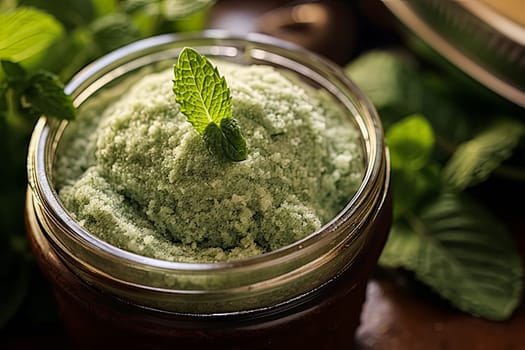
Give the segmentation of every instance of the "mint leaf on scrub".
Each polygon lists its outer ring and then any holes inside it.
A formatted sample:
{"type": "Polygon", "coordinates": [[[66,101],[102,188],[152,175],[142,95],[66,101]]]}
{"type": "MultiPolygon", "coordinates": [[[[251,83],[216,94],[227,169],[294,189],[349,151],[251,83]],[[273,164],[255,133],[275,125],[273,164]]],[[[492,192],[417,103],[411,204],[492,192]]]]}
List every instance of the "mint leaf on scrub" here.
{"type": "Polygon", "coordinates": [[[246,142],[237,123],[232,117],[230,91],[224,79],[208,59],[193,49],[186,47],[181,51],[177,63],[174,67],[174,83],[173,90],[182,112],[195,129],[203,138],[210,152],[234,161],[241,161],[247,158],[247,149],[246,142]]]}

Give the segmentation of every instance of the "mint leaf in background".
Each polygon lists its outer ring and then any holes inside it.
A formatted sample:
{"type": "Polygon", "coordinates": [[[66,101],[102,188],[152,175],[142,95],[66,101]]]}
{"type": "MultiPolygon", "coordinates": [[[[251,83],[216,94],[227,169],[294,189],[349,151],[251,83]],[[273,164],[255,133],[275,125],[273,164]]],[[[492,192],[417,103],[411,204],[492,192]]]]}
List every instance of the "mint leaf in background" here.
{"type": "Polygon", "coordinates": [[[389,239],[380,259],[379,265],[386,268],[400,267],[413,271],[417,280],[433,288],[439,295],[464,312],[494,320],[502,320],[508,318],[520,300],[522,286],[520,261],[514,246],[502,225],[485,210],[459,198],[463,189],[480,183],[506,159],[513,154],[523,132],[523,126],[515,120],[501,120],[493,126],[480,133],[480,119],[491,116],[473,112],[471,107],[446,97],[443,93],[446,82],[436,75],[429,76],[404,55],[393,51],[368,51],[345,67],[347,73],[369,96],[379,113],[385,129],[385,136],[391,157],[391,165],[394,219],[389,239]],[[458,194],[454,195],[443,193],[453,188],[458,194]],[[500,275],[491,282],[492,274],[500,275]]]}
{"type": "Polygon", "coordinates": [[[490,215],[486,210],[458,195],[449,193],[441,196],[429,205],[418,215],[407,216],[407,221],[397,221],[392,228],[388,241],[380,259],[381,266],[392,268],[403,268],[413,271],[418,279],[428,285],[462,311],[491,320],[504,320],[510,317],[521,300],[523,285],[523,272],[521,259],[508,233],[502,224],[490,215]]]}
{"type": "Polygon", "coordinates": [[[122,11],[132,16],[135,24],[145,36],[149,36],[160,33],[186,31],[198,31],[205,27],[207,23],[207,14],[215,0],[125,0],[118,2],[122,11]]]}
{"type": "Polygon", "coordinates": [[[1,72],[6,76],[2,81],[2,111],[4,111],[3,115],[0,115],[3,119],[8,127],[17,133],[28,133],[32,125],[30,113],[22,107],[23,93],[27,86],[27,72],[17,63],[2,59],[0,62],[1,72]]]}
{"type": "Polygon", "coordinates": [[[25,102],[35,114],[59,119],[74,120],[76,112],[71,99],[64,91],[64,87],[61,81],[52,73],[43,71],[39,71],[31,75],[28,81],[28,86],[24,93],[25,102]]]}
{"type": "Polygon", "coordinates": [[[413,61],[405,55],[402,55],[398,52],[383,50],[372,50],[364,53],[345,66],[345,72],[365,93],[369,97],[381,116],[384,125],[388,127],[390,123],[394,122],[404,116],[415,113],[420,112],[424,93],[422,82],[413,61]]]}
{"type": "Polygon", "coordinates": [[[247,152],[246,142],[236,122],[231,119],[231,98],[229,89],[224,78],[206,57],[201,55],[193,49],[184,47],[179,56],[178,61],[174,68],[174,83],[173,90],[181,107],[181,111],[199,134],[203,135],[209,150],[213,153],[224,156],[234,161],[246,160],[247,152]]]}
{"type": "Polygon", "coordinates": [[[2,23],[2,30],[0,30],[0,58],[16,62],[28,61],[40,54],[50,46],[50,44],[62,35],[63,31],[61,24],[53,17],[41,11],[31,8],[19,8],[11,12],[5,13],[0,13],[0,23],[2,23]]]}
{"type": "Polygon", "coordinates": [[[20,64],[3,59],[1,59],[0,62],[1,67],[8,82],[12,83],[16,83],[17,81],[21,81],[26,78],[27,74],[25,70],[20,64]]]}
{"type": "Polygon", "coordinates": [[[525,125],[516,119],[500,118],[476,136],[470,140],[461,144],[451,157],[443,170],[443,177],[445,184],[456,190],[462,190],[466,188],[477,184],[489,177],[491,173],[501,165],[501,163],[512,155],[514,149],[518,144],[525,131],[525,125]]]}
{"type": "Polygon", "coordinates": [[[415,114],[406,117],[392,124],[385,134],[390,154],[392,174],[392,188],[395,204],[393,208],[394,219],[400,218],[412,209],[417,207],[427,198],[439,192],[439,176],[440,166],[431,157],[434,150],[434,134],[431,125],[423,115],[415,114]]]}
{"type": "Polygon", "coordinates": [[[160,1],[161,7],[162,12],[166,18],[171,20],[180,18],[185,17],[193,13],[198,10],[210,5],[216,1],[214,0],[164,0],[160,1]]]}
{"type": "Polygon", "coordinates": [[[140,31],[136,27],[130,17],[123,13],[110,13],[93,21],[89,27],[93,37],[93,43],[97,49],[97,55],[102,55],[127,44],[140,39],[141,35],[140,31]]]}
{"type": "Polygon", "coordinates": [[[145,12],[148,16],[162,16],[169,20],[184,18],[207,6],[209,6],[215,2],[215,0],[153,0],[155,1],[147,0],[124,0],[122,3],[124,8],[128,11],[132,12],[139,11],[145,12]]]}
{"type": "Polygon", "coordinates": [[[113,12],[117,12],[119,9],[119,4],[123,1],[117,0],[119,1],[112,0],[114,1],[102,0],[87,0],[90,2],[96,17],[100,17],[113,12]]]}
{"type": "Polygon", "coordinates": [[[452,150],[456,143],[468,139],[478,123],[479,119],[470,117],[471,106],[466,107],[462,104],[457,104],[447,95],[443,93],[444,88],[436,88],[436,85],[450,86],[449,82],[443,77],[417,65],[413,58],[405,52],[385,49],[381,50],[376,49],[365,52],[345,66],[345,72],[365,93],[370,99],[378,111],[385,129],[389,128],[391,124],[410,114],[421,113],[427,118],[433,128],[439,143],[452,150]]]}
{"type": "Polygon", "coordinates": [[[434,136],[432,127],[425,117],[419,114],[415,114],[406,117],[392,125],[386,132],[386,136],[391,158],[391,165],[393,169],[420,170],[428,163],[434,148],[434,136]]]}
{"type": "Polygon", "coordinates": [[[0,60],[0,65],[6,77],[5,81],[2,84],[2,97],[5,108],[2,109],[6,111],[5,117],[9,124],[21,130],[31,127],[34,119],[42,115],[59,119],[65,119],[70,120],[74,119],[76,111],[69,96],[64,91],[64,87],[61,81],[52,73],[45,71],[38,71],[34,73],[28,73],[22,66],[17,63],[5,60],[0,60]]]}
{"type": "MultiPolygon", "coordinates": [[[[72,29],[76,27],[85,26],[93,20],[96,16],[96,14],[94,6],[96,2],[100,2],[100,0],[74,0],[60,1],[38,0],[23,0],[25,6],[31,6],[40,9],[56,18],[68,30],[72,29]]],[[[108,4],[115,2],[115,0],[103,0],[108,4]]]]}
{"type": "Polygon", "coordinates": [[[441,189],[439,185],[440,183],[441,168],[439,164],[433,161],[423,168],[419,170],[401,169],[392,169],[392,174],[391,178],[392,184],[392,191],[394,200],[393,213],[394,221],[401,219],[406,215],[412,212],[416,208],[420,207],[440,193],[441,189]]]}

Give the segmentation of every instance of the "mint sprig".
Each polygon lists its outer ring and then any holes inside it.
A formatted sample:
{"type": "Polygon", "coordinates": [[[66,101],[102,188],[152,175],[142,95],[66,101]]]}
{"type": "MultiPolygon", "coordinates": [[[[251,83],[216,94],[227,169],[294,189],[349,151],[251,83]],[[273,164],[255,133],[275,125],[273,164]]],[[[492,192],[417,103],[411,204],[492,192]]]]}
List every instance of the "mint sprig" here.
{"type": "Polygon", "coordinates": [[[210,152],[234,161],[241,161],[247,158],[247,145],[237,122],[232,117],[231,100],[230,91],[225,80],[219,73],[217,69],[207,58],[191,48],[186,47],[181,51],[177,63],[174,67],[174,82],[173,91],[181,107],[181,111],[199,134],[201,134],[210,152]]]}
{"type": "Polygon", "coordinates": [[[6,60],[0,60],[0,66],[5,77],[0,90],[0,111],[6,111],[5,116],[9,125],[16,126],[20,128],[31,127],[34,120],[42,115],[59,119],[74,120],[76,111],[73,105],[71,97],[64,92],[64,86],[58,77],[54,74],[48,71],[40,70],[33,72],[27,72],[20,64],[6,60]]]}
{"type": "Polygon", "coordinates": [[[372,50],[355,59],[345,67],[346,72],[368,95],[381,117],[390,154],[394,217],[388,240],[379,261],[381,267],[389,270],[398,269],[411,271],[416,279],[428,286],[459,310],[490,320],[504,320],[510,317],[521,301],[524,288],[523,277],[525,273],[519,253],[508,230],[498,217],[472,199],[470,193],[491,176],[497,176],[501,179],[523,181],[522,143],[525,127],[522,120],[509,109],[510,117],[501,118],[501,110],[495,115],[492,103],[484,106],[481,101],[471,105],[469,95],[459,91],[449,76],[442,76],[431,70],[423,70],[408,56],[385,50],[372,50]]]}
{"type": "Polygon", "coordinates": [[[443,193],[420,211],[394,223],[387,243],[380,259],[380,264],[385,267],[395,268],[404,267],[414,272],[418,279],[428,285],[462,311],[491,320],[499,321],[508,319],[520,303],[523,287],[523,271],[520,257],[506,228],[485,209],[463,194],[453,193],[443,193]]]}
{"type": "Polygon", "coordinates": [[[469,155],[471,162],[448,162],[445,168],[432,156],[436,146],[434,131],[427,119],[419,114],[406,117],[391,125],[386,134],[392,161],[392,185],[394,201],[394,219],[387,243],[379,260],[380,267],[392,269],[401,268],[412,271],[417,279],[430,287],[457,308],[465,312],[491,320],[507,320],[519,304],[523,289],[523,270],[520,257],[505,226],[485,208],[472,200],[462,187],[452,185],[444,169],[453,174],[461,173],[457,179],[478,179],[473,175],[489,173],[495,167],[486,160],[500,158],[486,154],[492,149],[499,153],[508,146],[494,147],[493,138],[508,129],[491,129],[491,134],[485,132],[481,134],[493,136],[473,139],[484,152],[477,152],[469,155]]]}

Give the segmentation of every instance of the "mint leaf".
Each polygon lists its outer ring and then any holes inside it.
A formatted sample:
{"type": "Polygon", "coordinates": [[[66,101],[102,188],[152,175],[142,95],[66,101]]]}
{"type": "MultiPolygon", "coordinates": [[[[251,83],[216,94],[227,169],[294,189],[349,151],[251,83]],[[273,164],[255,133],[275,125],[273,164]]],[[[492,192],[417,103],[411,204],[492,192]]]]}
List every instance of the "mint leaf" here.
{"type": "Polygon", "coordinates": [[[433,151],[434,145],[434,136],[432,128],[430,124],[422,115],[415,114],[406,117],[395,123],[387,130],[386,135],[391,157],[391,164],[393,169],[420,170],[428,163],[433,151]]]}
{"type": "Polygon", "coordinates": [[[44,115],[51,117],[70,120],[74,119],[76,112],[71,99],[64,91],[64,87],[61,81],[52,73],[45,71],[40,71],[29,74],[20,64],[4,60],[0,60],[1,67],[7,77],[0,90],[2,102],[0,103],[0,107],[8,112],[6,118],[10,124],[20,129],[24,128],[27,123],[20,119],[25,118],[29,120],[44,115]]]}
{"type": "Polygon", "coordinates": [[[392,124],[385,134],[390,152],[391,162],[394,205],[393,209],[394,219],[401,217],[407,212],[419,206],[427,197],[436,193],[440,190],[439,172],[441,167],[432,158],[435,143],[433,130],[426,118],[419,114],[415,114],[406,117],[392,124]]]}
{"type": "Polygon", "coordinates": [[[26,78],[27,74],[24,68],[19,64],[8,60],[2,59],[1,61],[0,59],[0,64],[7,80],[10,82],[14,82],[18,80],[21,80],[26,78]]]}
{"type": "Polygon", "coordinates": [[[402,267],[415,272],[417,278],[431,287],[460,310],[492,320],[503,320],[509,317],[520,302],[523,286],[523,267],[518,253],[509,234],[501,223],[494,218],[484,209],[456,194],[449,193],[442,195],[417,216],[409,216],[405,222],[398,221],[393,226],[387,243],[379,261],[381,266],[392,268],[402,267]]]}
{"type": "Polygon", "coordinates": [[[168,20],[183,19],[201,9],[214,3],[217,0],[157,0],[153,1],[149,0],[122,0],[122,5],[126,11],[133,12],[141,11],[151,17],[161,16],[168,20]]]}
{"type": "Polygon", "coordinates": [[[73,120],[75,117],[75,109],[72,103],[71,97],[64,92],[64,87],[61,81],[52,73],[44,71],[39,71],[29,77],[27,89],[24,92],[24,98],[30,109],[36,114],[40,114],[59,119],[73,120]]]}
{"type": "Polygon", "coordinates": [[[205,129],[210,122],[220,123],[220,120],[231,115],[231,99],[228,87],[224,78],[220,76],[218,71],[206,58],[191,48],[184,48],[180,54],[175,70],[174,90],[177,96],[177,100],[181,106],[181,110],[199,133],[203,134],[205,129]]]}
{"type": "Polygon", "coordinates": [[[500,118],[487,128],[469,141],[462,143],[457,149],[447,163],[443,171],[443,179],[446,184],[456,190],[462,190],[466,188],[480,183],[490,176],[493,171],[500,166],[501,163],[512,155],[514,149],[518,144],[525,131],[525,125],[521,122],[517,120],[508,118],[500,118]]]}
{"type": "Polygon", "coordinates": [[[392,191],[394,203],[393,208],[393,216],[395,222],[415,209],[420,207],[430,199],[434,198],[441,191],[440,182],[440,165],[434,161],[419,170],[405,169],[392,169],[392,174],[391,178],[392,184],[392,191]]]}
{"type": "Polygon", "coordinates": [[[123,13],[111,13],[99,18],[92,22],[89,27],[93,36],[93,42],[99,51],[98,54],[101,55],[139,39],[141,34],[137,27],[133,24],[132,18],[123,13]]]}
{"type": "Polygon", "coordinates": [[[393,122],[404,116],[421,111],[423,97],[426,92],[423,87],[423,83],[419,73],[414,65],[413,61],[402,55],[397,52],[377,49],[368,51],[353,60],[344,68],[347,75],[360,86],[365,93],[369,97],[381,116],[384,124],[387,127],[393,122]]]}
{"type": "Polygon", "coordinates": [[[239,127],[235,119],[229,118],[221,119],[220,127],[213,122],[208,125],[205,130],[203,137],[211,153],[218,149],[222,150],[221,156],[222,155],[229,159],[235,161],[241,161],[246,159],[247,148],[245,139],[243,138],[239,127]]]}
{"type": "Polygon", "coordinates": [[[2,23],[2,30],[0,30],[0,58],[16,62],[19,62],[30,59],[42,53],[54,41],[62,34],[63,30],[61,24],[53,17],[41,11],[30,8],[19,8],[14,11],[6,13],[0,13],[0,23],[2,23]]]}
{"type": "Polygon", "coordinates": [[[176,19],[185,18],[189,15],[194,13],[199,10],[214,3],[217,0],[162,0],[161,5],[162,13],[167,19],[172,20],[176,19]]]}
{"type": "MultiPolygon", "coordinates": [[[[93,20],[96,18],[95,3],[101,1],[91,0],[76,0],[60,1],[38,0],[23,0],[28,6],[32,6],[38,8],[43,11],[50,14],[63,24],[67,30],[71,30],[88,25],[93,20]]],[[[115,1],[103,0],[109,5],[115,1]]]]}
{"type": "Polygon", "coordinates": [[[184,48],[179,55],[178,61],[174,68],[175,76],[173,90],[181,107],[181,111],[199,134],[203,135],[209,150],[213,153],[224,156],[234,161],[246,160],[247,152],[246,142],[236,122],[231,117],[231,97],[226,81],[208,59],[191,48],[184,48]]]}
{"type": "MultiPolygon", "coordinates": [[[[413,57],[400,50],[376,49],[365,52],[345,66],[345,71],[348,76],[357,83],[368,96],[378,111],[386,130],[394,122],[409,114],[422,113],[431,123],[435,133],[444,138],[449,142],[456,142],[466,139],[478,122],[477,118],[472,122],[467,118],[472,108],[467,109],[462,105],[454,103],[449,96],[442,94],[429,80],[429,70],[419,66],[413,57]]],[[[441,79],[440,83],[446,84],[447,88],[442,90],[449,90],[453,88],[450,84],[449,80],[441,79]]]]}

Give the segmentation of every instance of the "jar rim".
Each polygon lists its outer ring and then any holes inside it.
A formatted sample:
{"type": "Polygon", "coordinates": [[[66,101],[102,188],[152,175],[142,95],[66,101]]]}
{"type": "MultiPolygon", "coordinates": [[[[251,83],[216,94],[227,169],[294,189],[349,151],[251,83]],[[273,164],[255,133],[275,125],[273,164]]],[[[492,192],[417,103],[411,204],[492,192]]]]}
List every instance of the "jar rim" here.
{"type": "MultiPolygon", "coordinates": [[[[175,271],[183,273],[212,272],[222,272],[249,269],[254,266],[274,266],[279,264],[282,259],[288,259],[292,256],[302,256],[312,249],[329,241],[332,233],[342,225],[356,226],[356,222],[350,222],[352,217],[362,208],[369,204],[371,191],[381,176],[385,176],[384,162],[386,150],[383,138],[383,131],[379,117],[372,103],[356,84],[347,77],[339,66],[323,57],[289,42],[259,33],[237,34],[222,30],[204,30],[206,31],[164,34],[140,40],[118,49],[96,60],[77,73],[65,87],[65,92],[75,97],[82,88],[88,83],[90,78],[113,65],[140,51],[151,50],[171,43],[192,40],[214,40],[214,45],[221,45],[233,42],[253,43],[274,49],[294,52],[294,58],[322,67],[334,77],[352,96],[366,115],[352,113],[357,117],[360,131],[367,145],[367,157],[365,172],[359,188],[346,205],[330,220],[319,229],[300,240],[279,249],[259,255],[238,260],[204,263],[170,261],[147,257],[118,248],[100,239],[83,228],[74,220],[63,206],[47,173],[44,153],[48,146],[50,120],[42,117],[35,128],[31,143],[35,143],[36,157],[28,166],[30,185],[37,197],[45,198],[49,209],[55,218],[62,220],[62,225],[67,226],[72,230],[79,240],[100,250],[100,253],[118,257],[131,263],[148,265],[149,267],[165,271],[175,271]],[[30,180],[36,177],[38,182],[30,180]]],[[[352,234],[359,234],[355,228],[352,234]]]]}

